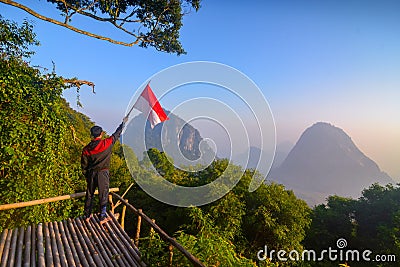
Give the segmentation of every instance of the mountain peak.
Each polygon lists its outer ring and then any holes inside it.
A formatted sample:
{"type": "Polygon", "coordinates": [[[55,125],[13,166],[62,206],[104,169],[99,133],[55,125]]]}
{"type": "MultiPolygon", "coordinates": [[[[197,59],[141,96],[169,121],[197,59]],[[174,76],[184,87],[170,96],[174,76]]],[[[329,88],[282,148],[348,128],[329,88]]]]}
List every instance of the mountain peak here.
{"type": "Polygon", "coordinates": [[[144,152],[151,148],[157,148],[158,150],[166,153],[173,159],[175,166],[200,163],[205,164],[211,162],[215,154],[213,150],[202,138],[199,131],[180,117],[167,110],[164,110],[169,118],[170,119],[159,124],[157,124],[154,128],[150,128],[150,124],[142,113],[133,118],[131,123],[128,125],[124,135],[124,144],[125,144],[132,148],[137,157],[141,160],[144,152]],[[145,126],[144,129],[138,126],[145,126]]]}
{"type": "Polygon", "coordinates": [[[350,142],[352,143],[350,136],[347,135],[342,129],[337,127],[332,124],[325,122],[317,122],[305,130],[301,138],[300,137],[300,141],[303,136],[308,136],[308,138],[325,138],[326,140],[337,141],[335,142],[344,141],[350,142]]]}
{"type": "Polygon", "coordinates": [[[310,203],[314,204],[323,201],[327,196],[336,194],[347,197],[358,197],[363,189],[375,182],[384,184],[393,182],[389,176],[381,171],[376,163],[361,152],[344,130],[326,122],[318,122],[305,130],[280,167],[273,171],[270,176],[273,179],[284,184],[289,188],[308,199],[310,203]]]}

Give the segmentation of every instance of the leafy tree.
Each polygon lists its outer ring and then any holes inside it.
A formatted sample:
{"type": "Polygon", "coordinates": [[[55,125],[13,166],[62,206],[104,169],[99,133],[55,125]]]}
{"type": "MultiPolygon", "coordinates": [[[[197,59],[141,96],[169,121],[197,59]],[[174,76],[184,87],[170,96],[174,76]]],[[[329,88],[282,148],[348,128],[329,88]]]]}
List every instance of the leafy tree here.
{"type": "Polygon", "coordinates": [[[159,0],[155,1],[151,0],[86,0],[82,1],[70,0],[46,0],[55,5],[56,9],[60,11],[65,20],[60,21],[38,13],[27,6],[19,2],[10,0],[0,0],[0,2],[17,7],[40,19],[59,25],[79,33],[116,44],[128,46],[138,45],[145,48],[150,46],[159,51],[181,54],[185,52],[179,40],[179,31],[182,26],[182,18],[192,9],[197,11],[200,7],[200,0],[159,0]],[[77,28],[71,25],[72,18],[79,17],[79,16],[89,18],[93,20],[111,25],[121,32],[127,35],[130,41],[126,42],[115,40],[109,37],[103,36],[77,28]]]}
{"type": "MultiPolygon", "coordinates": [[[[305,231],[310,223],[310,209],[305,202],[296,198],[292,191],[287,191],[282,185],[272,184],[263,184],[259,189],[251,193],[247,190],[253,175],[261,175],[247,170],[235,188],[219,200],[199,208],[188,209],[172,207],[154,200],[138,188],[133,189],[132,195],[128,195],[129,201],[146,212],[169,233],[175,233],[184,246],[190,248],[194,254],[210,265],[231,266],[240,266],[240,260],[252,264],[257,261],[257,252],[266,245],[271,249],[279,250],[284,248],[288,251],[295,249],[301,252],[305,231]]],[[[234,176],[241,167],[237,166],[227,170],[228,161],[223,159],[214,161],[210,166],[201,171],[188,174],[175,168],[167,159],[167,155],[155,149],[148,150],[149,162],[145,161],[146,169],[150,172],[149,164],[154,164],[155,171],[161,172],[167,180],[186,186],[196,186],[206,184],[218,178],[222,173],[234,176]],[[180,180],[176,177],[185,177],[180,180]]],[[[261,266],[274,266],[270,261],[257,262],[261,266]]],[[[164,255],[168,251],[164,248],[164,255]]],[[[159,243],[153,240],[155,245],[159,243]]]]}
{"type": "MultiPolygon", "coordinates": [[[[193,254],[197,256],[206,266],[256,266],[253,261],[237,254],[234,245],[219,227],[215,227],[215,224],[212,218],[209,214],[204,214],[200,208],[192,207],[189,214],[191,221],[190,225],[185,226],[191,230],[191,232],[196,232],[196,235],[192,235],[188,234],[183,231],[178,232],[177,242],[178,241],[193,254]]],[[[189,266],[187,259],[180,254],[177,254],[175,258],[174,257],[175,262],[174,266],[189,266]]]]}
{"type": "MultiPolygon", "coordinates": [[[[395,255],[398,262],[400,258],[400,186],[387,185],[385,187],[375,184],[364,190],[362,196],[357,202],[356,209],[357,235],[356,246],[360,249],[370,249],[374,254],[395,255]]],[[[396,264],[392,262],[389,262],[380,266],[395,266],[396,264]]]]}
{"type": "MultiPolygon", "coordinates": [[[[81,173],[75,144],[70,128],[72,118],[65,115],[69,107],[61,97],[62,91],[71,87],[65,83],[65,79],[53,73],[47,73],[43,74],[37,69],[30,67],[26,61],[32,53],[29,49],[31,45],[38,44],[30,24],[25,21],[20,28],[17,24],[0,18],[0,46],[1,50],[0,65],[0,132],[0,204],[13,203],[73,193],[75,189],[82,186],[81,173]]],[[[17,226],[75,216],[79,214],[81,206],[78,201],[73,200],[46,204],[3,212],[0,221],[1,228],[6,227],[13,228],[17,226]]]]}
{"type": "Polygon", "coordinates": [[[39,45],[39,43],[36,39],[36,35],[33,31],[33,27],[29,22],[25,20],[22,26],[18,27],[17,23],[4,19],[0,14],[0,57],[4,59],[11,58],[29,58],[34,52],[29,50],[29,46],[34,45],[39,45]]]}
{"type": "MultiPolygon", "coordinates": [[[[0,200],[1,204],[44,198],[44,197],[61,195],[70,191],[72,182],[69,164],[65,155],[65,143],[63,139],[67,129],[61,106],[60,96],[65,84],[55,75],[43,76],[38,71],[15,59],[0,59],[0,81],[3,85],[0,89],[0,115],[2,119],[0,125],[1,142],[0,162],[0,189],[2,193],[0,200]]],[[[8,225],[22,220],[29,222],[47,219],[52,216],[55,206],[63,204],[48,204],[49,208],[43,212],[42,208],[34,207],[31,211],[11,212],[6,216],[2,216],[3,225],[8,225]]]]}
{"type": "MultiPolygon", "coordinates": [[[[372,258],[376,255],[394,255],[398,260],[400,256],[400,194],[400,190],[399,186],[388,185],[384,187],[377,184],[375,184],[364,190],[361,197],[357,200],[335,196],[329,197],[327,203],[319,206],[315,207],[312,213],[312,223],[305,240],[305,246],[309,249],[313,249],[319,251],[332,247],[336,247],[336,241],[340,238],[344,238],[348,241],[345,249],[363,251],[367,249],[373,252],[372,258]]],[[[362,261],[356,262],[348,262],[352,266],[371,266],[371,262],[366,262],[362,261]]],[[[375,266],[398,266],[397,262],[381,262],[375,266]]],[[[333,266],[331,261],[317,263],[315,266],[333,266]]]]}
{"type": "Polygon", "coordinates": [[[248,252],[249,256],[255,257],[254,252],[267,245],[269,249],[277,251],[282,249],[286,251],[296,250],[301,252],[303,248],[302,243],[305,236],[305,231],[309,226],[311,221],[309,215],[311,210],[304,201],[297,198],[292,191],[285,190],[284,186],[274,183],[269,184],[263,184],[254,192],[245,194],[246,208],[246,215],[243,220],[243,232],[246,237],[250,249],[248,252]]]}
{"type": "Polygon", "coordinates": [[[354,240],[356,233],[355,208],[356,201],[352,199],[336,196],[330,196],[327,200],[327,204],[322,204],[315,207],[311,215],[312,221],[311,226],[307,233],[305,244],[307,248],[321,251],[329,247],[336,246],[336,241],[340,238],[345,238],[350,244],[354,240]]]}
{"type": "Polygon", "coordinates": [[[172,159],[171,158],[170,160],[164,152],[160,152],[157,148],[152,148],[147,151],[148,157],[154,167],[158,173],[166,179],[171,180],[173,176],[175,171],[176,171],[173,165],[173,163],[171,163],[172,159]]]}
{"type": "MultiPolygon", "coordinates": [[[[212,204],[207,214],[211,217],[214,222],[215,226],[219,233],[220,233],[232,242],[242,237],[242,232],[241,228],[243,216],[245,215],[245,203],[242,202],[239,197],[232,192],[230,192],[219,200],[212,204]]],[[[204,208],[204,210],[208,210],[204,208]]]]}

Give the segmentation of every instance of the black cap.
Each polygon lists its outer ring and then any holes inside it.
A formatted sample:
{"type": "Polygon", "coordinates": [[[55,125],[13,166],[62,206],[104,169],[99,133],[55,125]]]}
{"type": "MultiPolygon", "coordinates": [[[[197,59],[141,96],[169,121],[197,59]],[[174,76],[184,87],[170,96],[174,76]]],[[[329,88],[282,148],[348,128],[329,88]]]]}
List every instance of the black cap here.
{"type": "Polygon", "coordinates": [[[93,126],[90,130],[91,135],[95,138],[99,137],[101,134],[103,130],[102,129],[100,126],[93,126]]]}

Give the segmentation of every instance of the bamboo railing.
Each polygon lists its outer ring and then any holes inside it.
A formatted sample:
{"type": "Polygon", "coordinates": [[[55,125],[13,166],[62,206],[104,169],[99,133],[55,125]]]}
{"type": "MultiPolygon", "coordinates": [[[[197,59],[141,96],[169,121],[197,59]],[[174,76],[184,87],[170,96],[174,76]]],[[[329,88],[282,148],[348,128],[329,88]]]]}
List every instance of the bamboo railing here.
{"type": "MultiPolygon", "coordinates": [[[[114,266],[110,259],[116,260],[119,266],[145,266],[141,260],[138,248],[142,221],[150,225],[152,231],[157,232],[163,240],[169,243],[169,261],[168,266],[172,266],[173,247],[177,248],[195,267],[205,267],[202,263],[173,238],[166,233],[150,218],[140,209],[137,209],[124,198],[129,189],[121,196],[114,192],[119,192],[119,188],[110,188],[109,200],[111,204],[111,213],[112,223],[107,223],[103,225],[111,237],[107,237],[102,230],[96,215],[92,217],[89,224],[85,223],[82,218],[70,219],[60,222],[41,223],[36,226],[34,225],[12,230],[5,229],[0,235],[0,261],[4,258],[11,259],[7,266],[14,266],[14,259],[16,259],[15,266],[27,266],[36,261],[38,266],[73,266],[77,263],[82,266],[114,266]],[[126,207],[138,216],[138,223],[136,233],[133,241],[124,230],[126,207]],[[119,204],[123,204],[120,224],[114,216],[114,210],[119,204]],[[124,251],[129,257],[118,257],[112,256],[124,251]],[[112,195],[119,201],[114,205],[112,199],[112,195]],[[92,241],[100,247],[93,248],[92,241]],[[101,253],[106,253],[102,257],[101,253]]],[[[0,211],[20,208],[63,200],[79,198],[85,196],[85,191],[73,194],[24,202],[0,205],[0,211]]]]}
{"type": "MultiPolygon", "coordinates": [[[[0,211],[2,210],[6,210],[19,208],[37,205],[47,203],[54,202],[62,200],[65,200],[79,198],[85,196],[86,192],[78,192],[80,193],[75,193],[73,194],[54,197],[36,200],[24,202],[15,203],[7,204],[0,205],[0,211]]],[[[111,188],[110,187],[109,192],[118,192],[120,188],[111,188]]],[[[98,194],[98,190],[96,190],[94,194],[98,194]]]]}
{"type": "MultiPolygon", "coordinates": [[[[156,224],[154,220],[153,220],[144,213],[143,213],[141,209],[137,209],[120,196],[114,192],[110,192],[111,195],[118,199],[122,203],[129,209],[135,213],[138,217],[138,226],[135,238],[135,243],[138,247],[138,241],[140,233],[140,226],[142,219],[151,226],[152,229],[159,234],[162,239],[179,250],[194,266],[199,267],[206,267],[202,263],[173,238],[166,233],[156,224]]],[[[169,248],[170,258],[170,266],[172,263],[172,247],[169,248]]]]}

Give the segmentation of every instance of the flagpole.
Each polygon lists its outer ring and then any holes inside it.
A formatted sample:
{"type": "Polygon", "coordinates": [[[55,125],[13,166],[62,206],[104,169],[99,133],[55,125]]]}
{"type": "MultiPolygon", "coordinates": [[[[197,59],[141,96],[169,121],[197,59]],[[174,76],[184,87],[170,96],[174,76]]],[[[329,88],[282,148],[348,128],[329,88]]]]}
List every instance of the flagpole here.
{"type": "MultiPolygon", "coordinates": [[[[127,114],[126,117],[129,117],[130,114],[134,108],[134,105],[133,105],[130,110],[127,114]]],[[[148,87],[151,81],[150,79],[149,81],[145,87],[146,89],[147,85],[148,87]]]]}
{"type": "Polygon", "coordinates": [[[132,107],[125,117],[129,117],[130,114],[134,108],[134,106],[132,106],[132,107]]]}

